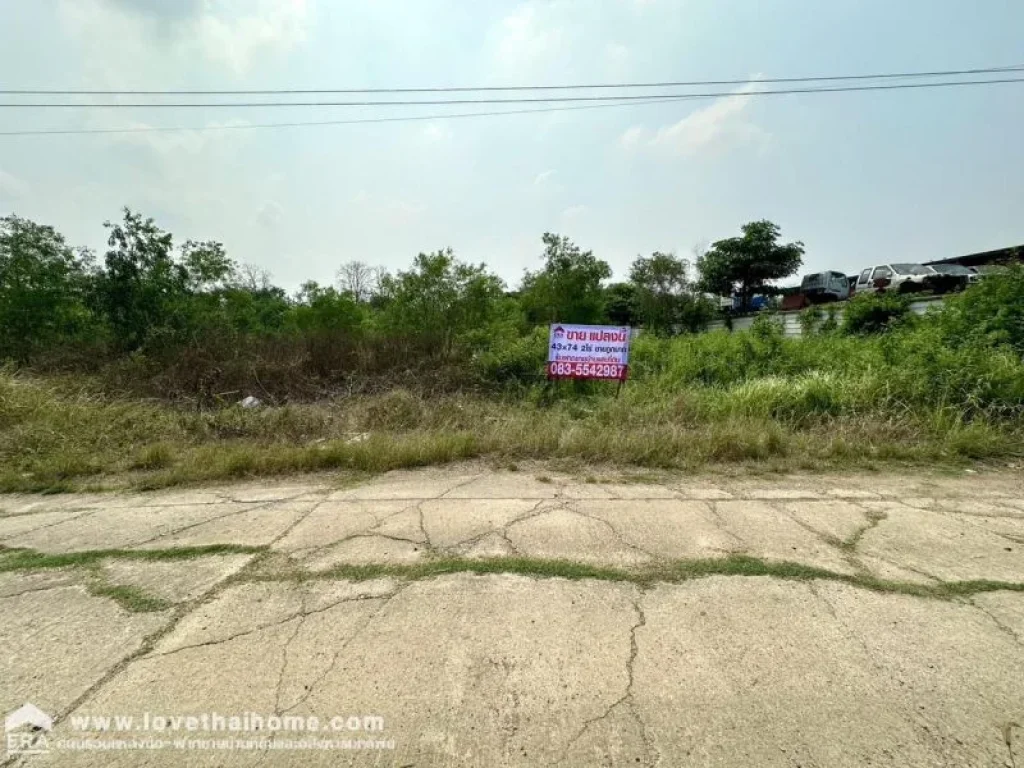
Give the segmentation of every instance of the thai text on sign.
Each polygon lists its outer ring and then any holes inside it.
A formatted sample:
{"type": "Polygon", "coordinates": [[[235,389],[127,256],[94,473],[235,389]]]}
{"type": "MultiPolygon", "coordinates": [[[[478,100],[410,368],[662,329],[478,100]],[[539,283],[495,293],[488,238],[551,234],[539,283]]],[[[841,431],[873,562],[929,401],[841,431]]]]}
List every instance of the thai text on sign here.
{"type": "Polygon", "coordinates": [[[594,379],[604,379],[624,381],[628,375],[628,358],[631,329],[627,327],[588,325],[552,324],[550,328],[547,373],[549,378],[594,379]]]}

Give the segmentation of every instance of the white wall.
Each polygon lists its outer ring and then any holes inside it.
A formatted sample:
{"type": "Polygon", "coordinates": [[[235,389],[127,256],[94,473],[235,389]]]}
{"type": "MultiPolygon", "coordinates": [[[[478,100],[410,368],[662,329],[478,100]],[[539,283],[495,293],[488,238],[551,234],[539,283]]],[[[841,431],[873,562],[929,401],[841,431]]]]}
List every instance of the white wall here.
{"type": "MultiPolygon", "coordinates": [[[[778,312],[775,316],[782,325],[785,337],[798,337],[802,335],[803,330],[800,320],[801,310],[778,312]]],[[[927,296],[914,301],[910,305],[910,310],[917,315],[924,315],[930,307],[940,306],[945,301],[945,296],[927,296]]],[[[732,321],[732,331],[741,331],[750,329],[757,315],[749,315],[733,316],[732,321]]],[[[837,321],[841,323],[845,306],[845,302],[830,304],[820,305],[824,318],[830,307],[835,307],[837,321]]],[[[717,319],[708,324],[706,331],[730,330],[724,319],[717,319]]]]}

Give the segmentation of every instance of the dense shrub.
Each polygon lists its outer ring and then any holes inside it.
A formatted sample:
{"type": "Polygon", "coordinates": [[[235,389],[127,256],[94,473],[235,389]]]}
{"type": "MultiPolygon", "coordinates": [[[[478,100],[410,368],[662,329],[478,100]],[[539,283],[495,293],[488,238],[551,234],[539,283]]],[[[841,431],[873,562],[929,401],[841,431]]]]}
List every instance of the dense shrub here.
{"type": "Polygon", "coordinates": [[[869,293],[856,295],[846,304],[841,329],[845,334],[876,334],[890,330],[908,317],[910,300],[907,296],[893,293],[869,293]]]}
{"type": "Polygon", "coordinates": [[[985,277],[978,284],[961,294],[948,298],[934,319],[935,324],[941,329],[944,341],[949,344],[986,345],[1009,345],[1024,354],[1024,265],[1016,264],[999,273],[985,277]]]}

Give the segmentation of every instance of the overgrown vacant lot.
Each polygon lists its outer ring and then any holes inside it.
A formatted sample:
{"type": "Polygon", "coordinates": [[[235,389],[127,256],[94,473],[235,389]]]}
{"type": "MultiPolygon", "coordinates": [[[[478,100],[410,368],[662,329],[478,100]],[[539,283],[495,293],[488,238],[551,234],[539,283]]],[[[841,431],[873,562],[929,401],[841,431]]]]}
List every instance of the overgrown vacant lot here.
{"type": "Polygon", "coordinates": [[[786,341],[766,321],[751,333],[639,339],[634,348],[634,377],[616,398],[612,386],[530,385],[465,394],[415,393],[406,389],[244,410],[233,404],[218,407],[109,395],[95,378],[42,378],[11,372],[0,375],[0,486],[5,490],[48,490],[127,483],[147,487],[237,477],[335,469],[371,472],[485,456],[507,465],[523,459],[613,462],[661,468],[690,468],[721,462],[760,462],[770,468],[869,467],[887,461],[952,463],[980,459],[1013,460],[1024,453],[1024,365],[1012,346],[946,345],[931,322],[878,337],[825,335],[786,341]]]}
{"type": "Polygon", "coordinates": [[[1016,267],[988,278],[925,317],[913,317],[903,296],[861,296],[848,303],[842,324],[809,315],[804,339],[786,339],[771,314],[761,315],[750,332],[667,335],[647,331],[632,343],[630,381],[617,396],[613,384],[551,383],[541,379],[548,335],[543,325],[483,334],[454,335],[444,344],[415,343],[381,328],[272,334],[196,335],[152,350],[105,358],[85,367],[58,344],[38,362],[0,370],[0,490],[52,490],[128,484],[147,487],[238,477],[336,469],[370,472],[483,457],[506,466],[531,458],[583,463],[605,462],[661,468],[694,468],[712,463],[758,462],[769,468],[867,467],[893,461],[948,464],[974,460],[1016,461],[1024,452],[1024,269],[1016,267]],[[247,393],[262,398],[263,406],[244,410],[237,403],[247,393]]]}
{"type": "MultiPolygon", "coordinates": [[[[293,298],[252,271],[247,278],[218,242],[185,242],[175,254],[170,233],[126,209],[123,223],[111,223],[103,268],[69,246],[55,229],[12,216],[0,219],[0,366],[0,440],[0,490],[53,490],[129,484],[147,487],[248,476],[335,469],[366,472],[484,457],[506,467],[528,458],[682,469],[731,462],[757,462],[770,468],[866,467],[895,461],[948,464],[972,460],[1014,461],[1024,453],[1024,273],[1019,264],[996,272],[925,317],[914,317],[904,295],[861,295],[846,304],[842,322],[818,309],[807,310],[804,339],[786,339],[772,314],[763,313],[748,333],[698,333],[716,310],[701,291],[730,283],[707,273],[715,259],[703,259],[694,282],[685,261],[664,253],[636,259],[628,282],[605,285],[611,267],[564,236],[544,234],[544,266],[511,291],[483,266],[461,263],[450,250],[418,255],[410,270],[381,274],[356,261],[342,268],[341,291],[308,283],[293,298]],[[617,396],[610,383],[550,383],[543,379],[549,321],[643,326],[630,354],[630,381],[617,396]],[[238,405],[245,396],[259,397],[264,405],[247,411],[238,405]]],[[[745,226],[745,236],[763,230],[766,259],[782,259],[785,275],[799,267],[798,244],[777,246],[778,229],[769,221],[745,226]]]]}

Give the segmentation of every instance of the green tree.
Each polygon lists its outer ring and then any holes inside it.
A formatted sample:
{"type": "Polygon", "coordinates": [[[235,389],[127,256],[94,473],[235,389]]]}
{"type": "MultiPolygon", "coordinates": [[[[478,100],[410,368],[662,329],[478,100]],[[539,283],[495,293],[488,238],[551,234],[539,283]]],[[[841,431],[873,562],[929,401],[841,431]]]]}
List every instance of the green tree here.
{"type": "Polygon", "coordinates": [[[543,269],[537,272],[527,272],[523,280],[521,300],[531,319],[536,322],[600,323],[604,315],[605,293],[601,283],[611,276],[611,269],[605,261],[596,258],[591,251],[583,251],[567,237],[545,232],[542,238],[545,248],[543,269]]]}
{"type": "Polygon", "coordinates": [[[188,240],[181,248],[180,261],[187,274],[187,286],[192,292],[204,291],[224,287],[233,281],[237,275],[237,264],[228,257],[222,244],[216,241],[199,242],[188,240]]]}
{"type": "Polygon", "coordinates": [[[780,231],[778,226],[766,219],[749,223],[743,226],[741,236],[718,241],[704,254],[698,265],[702,290],[721,295],[731,295],[735,291],[740,296],[742,308],[748,307],[753,296],[764,289],[768,281],[784,278],[794,274],[802,264],[804,246],[802,242],[782,244],[778,242],[780,231]]]}
{"type": "Polygon", "coordinates": [[[346,331],[353,333],[362,329],[366,318],[365,311],[353,296],[332,287],[324,287],[311,280],[301,287],[297,297],[297,304],[294,309],[295,326],[302,331],[346,331]]]}
{"type": "Polygon", "coordinates": [[[28,362],[34,352],[64,341],[72,341],[87,328],[96,328],[96,319],[86,305],[88,272],[85,260],[67,245],[62,235],[51,227],[11,215],[0,219],[0,357],[9,357],[21,362],[28,362]]]}
{"type": "Polygon", "coordinates": [[[125,208],[123,223],[104,222],[109,231],[108,249],[105,255],[105,268],[99,284],[99,299],[113,332],[116,343],[125,351],[137,350],[157,336],[172,336],[181,331],[183,317],[175,310],[188,293],[189,273],[185,266],[174,261],[172,236],[155,225],[153,220],[125,208]]]}
{"type": "Polygon", "coordinates": [[[630,282],[618,282],[607,285],[605,303],[605,317],[610,324],[617,325],[626,325],[633,326],[638,324],[636,312],[636,287],[630,282]]]}
{"type": "Polygon", "coordinates": [[[682,313],[682,306],[688,298],[689,291],[686,263],[672,254],[656,252],[649,257],[638,257],[633,263],[630,270],[630,282],[634,285],[636,313],[640,321],[647,329],[659,334],[671,333],[679,323],[682,313]]]}
{"type": "Polygon", "coordinates": [[[411,270],[382,276],[381,289],[385,302],[380,318],[381,325],[386,330],[397,335],[420,338],[434,345],[443,354],[450,354],[459,338],[475,335],[500,317],[505,304],[504,285],[500,278],[487,272],[485,265],[470,265],[457,261],[451,248],[431,253],[417,255],[411,270]]]}

